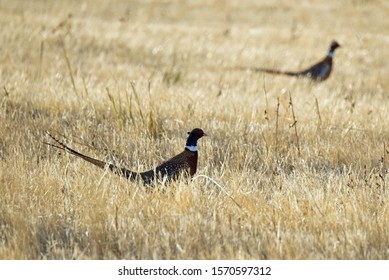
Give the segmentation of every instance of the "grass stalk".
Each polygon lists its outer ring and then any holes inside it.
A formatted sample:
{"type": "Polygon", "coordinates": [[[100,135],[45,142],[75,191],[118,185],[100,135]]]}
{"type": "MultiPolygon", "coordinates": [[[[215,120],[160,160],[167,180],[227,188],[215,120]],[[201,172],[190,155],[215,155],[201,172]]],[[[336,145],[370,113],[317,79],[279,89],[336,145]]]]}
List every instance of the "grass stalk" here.
{"type": "Polygon", "coordinates": [[[299,158],[301,155],[300,148],[300,144],[298,132],[297,127],[297,121],[294,110],[293,102],[292,97],[292,95],[289,91],[289,107],[290,107],[292,112],[293,122],[290,126],[290,127],[294,127],[295,136],[296,140],[296,144],[299,158]]]}
{"type": "Polygon", "coordinates": [[[222,185],[217,182],[212,178],[208,176],[200,174],[201,175],[197,175],[191,179],[194,180],[195,180],[199,178],[205,178],[213,183],[223,191],[227,197],[229,197],[234,203],[236,205],[241,209],[243,209],[241,205],[230,195],[222,185]]]}
{"type": "Polygon", "coordinates": [[[64,56],[68,71],[70,79],[71,79],[71,83],[73,88],[73,90],[77,97],[78,95],[79,97],[78,91],[76,86],[74,77],[73,72],[69,58],[67,54],[65,45],[63,43],[62,47],[64,56]]]}
{"type": "Polygon", "coordinates": [[[277,164],[279,163],[279,158],[278,147],[279,141],[278,136],[279,116],[279,110],[280,104],[279,97],[277,97],[277,102],[276,115],[276,119],[275,136],[275,153],[277,164]]]}

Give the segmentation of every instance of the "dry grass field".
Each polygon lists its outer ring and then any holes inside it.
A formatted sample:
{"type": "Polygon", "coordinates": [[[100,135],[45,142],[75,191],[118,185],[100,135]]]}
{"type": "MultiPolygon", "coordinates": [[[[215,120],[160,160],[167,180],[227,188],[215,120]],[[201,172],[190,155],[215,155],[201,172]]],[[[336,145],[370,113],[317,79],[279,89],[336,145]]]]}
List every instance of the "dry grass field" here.
{"type": "Polygon", "coordinates": [[[389,110],[389,2],[385,0],[316,0],[308,1],[264,0],[110,1],[0,0],[0,259],[389,259],[389,128],[388,124],[389,110]],[[181,151],[185,143],[186,132],[196,127],[202,128],[208,135],[199,141],[199,169],[193,181],[183,178],[152,191],[145,189],[141,183],[128,181],[45,144],[48,130],[79,151],[100,159],[113,160],[133,170],[143,171],[181,151]],[[302,69],[324,57],[333,38],[343,46],[335,52],[334,71],[329,79],[321,83],[245,70],[251,67],[266,67],[290,70],[302,69]]]}

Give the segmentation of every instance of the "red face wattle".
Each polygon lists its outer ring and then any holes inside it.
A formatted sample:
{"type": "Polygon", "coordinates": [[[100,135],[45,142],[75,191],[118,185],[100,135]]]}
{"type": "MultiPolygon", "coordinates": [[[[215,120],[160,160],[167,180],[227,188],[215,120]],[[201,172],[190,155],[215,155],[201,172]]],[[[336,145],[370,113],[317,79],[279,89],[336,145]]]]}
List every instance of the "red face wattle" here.
{"type": "Polygon", "coordinates": [[[200,138],[204,136],[206,136],[206,135],[203,130],[199,129],[198,132],[198,138],[200,138]]]}
{"type": "Polygon", "coordinates": [[[188,132],[188,136],[192,135],[193,136],[199,139],[200,138],[204,136],[208,136],[207,135],[202,129],[196,128],[194,129],[190,132],[188,132]]]}

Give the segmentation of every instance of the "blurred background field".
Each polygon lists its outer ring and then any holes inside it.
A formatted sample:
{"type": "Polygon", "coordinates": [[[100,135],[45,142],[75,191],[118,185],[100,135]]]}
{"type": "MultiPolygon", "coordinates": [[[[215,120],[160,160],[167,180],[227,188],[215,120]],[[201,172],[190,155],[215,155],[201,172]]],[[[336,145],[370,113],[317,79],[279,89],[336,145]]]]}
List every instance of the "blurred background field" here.
{"type": "Polygon", "coordinates": [[[388,203],[389,133],[389,21],[385,18],[389,12],[389,2],[384,0],[272,1],[150,1],[98,1],[0,0],[0,259],[389,259],[388,203]],[[79,151],[101,159],[113,159],[133,170],[146,170],[183,149],[186,132],[200,126],[209,136],[199,140],[199,176],[190,182],[183,179],[154,191],[146,191],[141,184],[127,181],[44,144],[48,139],[44,132],[50,130],[79,151]],[[312,83],[306,80],[253,72],[249,67],[265,67],[297,71],[323,58],[333,38],[343,46],[335,53],[333,74],[324,83],[312,83]],[[232,196],[238,205],[214,183],[202,175],[212,178],[232,196]]]}

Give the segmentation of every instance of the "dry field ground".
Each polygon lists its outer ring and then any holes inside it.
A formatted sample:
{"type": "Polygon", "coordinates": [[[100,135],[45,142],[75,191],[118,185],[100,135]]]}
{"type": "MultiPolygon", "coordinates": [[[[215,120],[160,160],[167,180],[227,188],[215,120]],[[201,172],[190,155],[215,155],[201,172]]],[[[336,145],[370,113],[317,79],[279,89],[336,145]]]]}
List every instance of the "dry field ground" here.
{"type": "Polygon", "coordinates": [[[389,174],[389,62],[389,2],[385,0],[289,0],[213,1],[207,0],[167,1],[108,1],[0,0],[0,259],[389,259],[389,174]],[[199,126],[210,136],[200,139],[198,176],[192,182],[184,178],[149,192],[139,183],[128,181],[44,144],[49,139],[44,130],[49,130],[76,149],[99,159],[115,159],[124,166],[141,172],[183,150],[186,132],[199,126]],[[253,72],[244,68],[263,66],[289,70],[300,69],[322,58],[334,38],[343,46],[335,53],[334,72],[326,82],[313,84],[306,80],[253,72]]]}

